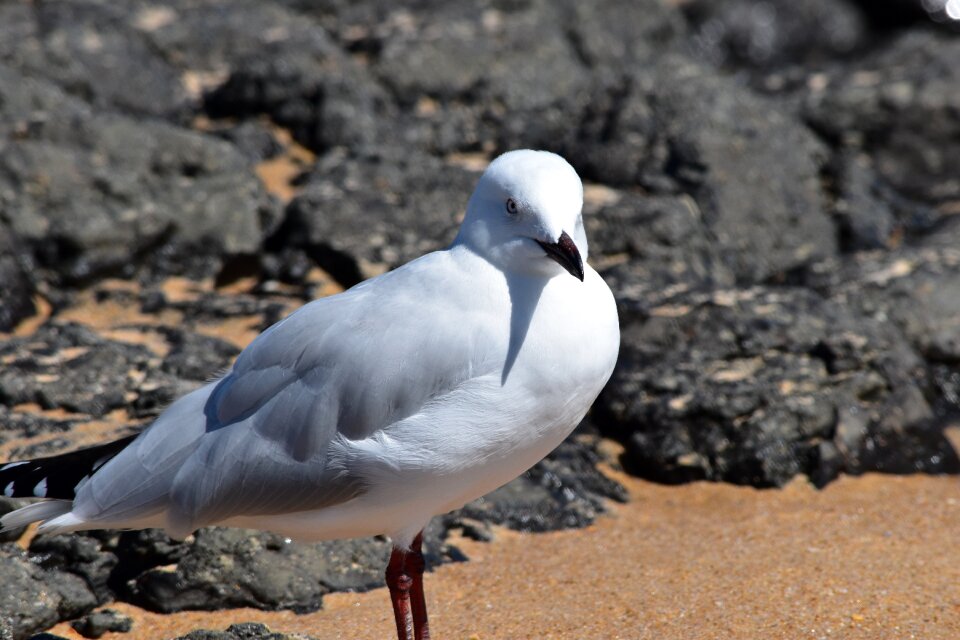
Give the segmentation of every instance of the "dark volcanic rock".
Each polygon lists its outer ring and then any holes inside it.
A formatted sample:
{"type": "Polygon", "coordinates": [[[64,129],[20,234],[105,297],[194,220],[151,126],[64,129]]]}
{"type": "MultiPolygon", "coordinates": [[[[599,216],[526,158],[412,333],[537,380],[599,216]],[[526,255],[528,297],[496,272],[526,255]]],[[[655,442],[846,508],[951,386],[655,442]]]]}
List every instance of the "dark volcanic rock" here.
{"type": "MultiPolygon", "coordinates": [[[[0,404],[9,408],[26,403],[35,403],[46,409],[59,409],[99,417],[121,407],[140,417],[155,415],[174,399],[192,390],[228,367],[239,350],[225,341],[174,328],[162,329],[170,344],[170,352],[162,359],[142,345],[104,339],[81,324],[50,321],[31,336],[0,341],[0,356],[7,360],[0,372],[0,404]]],[[[5,430],[17,429],[23,435],[35,435],[42,432],[67,430],[83,417],[73,420],[52,420],[27,414],[9,414],[9,420],[4,420],[5,430]]]]}
{"type": "Polygon", "coordinates": [[[736,280],[734,273],[724,261],[721,250],[707,226],[696,202],[689,196],[644,196],[624,191],[612,193],[612,200],[598,206],[596,211],[586,211],[584,221],[590,243],[590,256],[599,264],[610,261],[617,265],[605,270],[604,276],[609,285],[617,291],[618,301],[649,305],[688,289],[732,286],[736,280]]]}
{"type": "Polygon", "coordinates": [[[113,409],[128,406],[130,402],[127,393],[136,390],[139,381],[135,374],[157,365],[151,362],[155,357],[143,346],[105,340],[79,324],[50,322],[28,338],[14,338],[0,344],[0,354],[8,359],[0,374],[0,403],[10,406],[26,403],[37,403],[44,408],[61,408],[69,411],[101,416],[113,409]]]}
{"type": "Polygon", "coordinates": [[[0,332],[9,332],[23,319],[36,312],[33,300],[34,284],[29,276],[25,267],[27,260],[18,239],[0,222],[0,332]]]}
{"type": "Polygon", "coordinates": [[[96,534],[68,535],[40,535],[32,540],[29,549],[33,561],[45,568],[67,572],[81,578],[100,604],[114,598],[109,583],[111,571],[119,564],[116,555],[104,547],[96,534]]]}
{"type": "Polygon", "coordinates": [[[219,320],[241,316],[253,316],[258,315],[263,317],[261,331],[281,319],[285,312],[284,306],[276,301],[248,295],[227,295],[216,292],[202,294],[197,300],[169,305],[183,311],[187,320],[191,322],[219,320]]]}
{"type": "Polygon", "coordinates": [[[104,547],[118,558],[118,563],[111,574],[111,582],[117,591],[126,593],[127,581],[147,570],[155,567],[168,565],[178,562],[186,552],[187,545],[168,537],[162,529],[145,529],[140,530],[117,532],[103,532],[98,535],[103,542],[104,547]],[[125,589],[120,589],[121,584],[125,589]]]}
{"type": "Polygon", "coordinates": [[[374,70],[402,105],[412,111],[412,126],[406,135],[425,147],[437,151],[477,148],[485,140],[497,140],[503,147],[538,146],[564,129],[567,119],[581,110],[591,97],[592,82],[588,68],[580,58],[572,40],[562,31],[558,5],[545,2],[513,3],[500,8],[486,8],[468,3],[439,4],[430,10],[412,14],[410,28],[395,29],[385,40],[374,70]]]}
{"type": "Polygon", "coordinates": [[[777,103],[751,95],[735,82],[682,57],[669,55],[637,71],[619,94],[598,97],[593,115],[559,146],[586,178],[609,184],[638,185],[655,194],[670,195],[688,194],[695,205],[695,219],[686,224],[702,227],[695,233],[714,246],[726,269],[739,282],[753,283],[783,278],[785,274],[836,253],[835,227],[826,213],[820,173],[828,151],[809,131],[780,110],[777,103]]]}
{"type": "Polygon", "coordinates": [[[229,141],[240,150],[249,161],[254,163],[275,157],[283,151],[284,147],[276,138],[266,124],[257,120],[245,120],[238,124],[217,128],[212,128],[210,132],[229,141]]]}
{"type": "Polygon", "coordinates": [[[956,61],[960,55],[960,39],[921,31],[902,36],[891,45],[863,60],[830,73],[809,92],[805,108],[808,119],[820,131],[844,149],[865,152],[870,155],[876,175],[905,200],[913,201],[913,209],[923,211],[919,205],[934,208],[920,214],[913,229],[923,231],[944,212],[942,208],[960,201],[960,180],[955,159],[960,156],[960,73],[956,61]]]}
{"type": "MultiPolygon", "coordinates": [[[[511,20],[543,22],[546,31],[561,27],[584,61],[593,65],[625,65],[656,53],[685,32],[682,16],[659,0],[601,0],[587,5],[570,0],[555,2],[532,1],[512,2],[426,0],[411,6],[400,6],[388,0],[353,2],[349,0],[284,0],[285,4],[312,16],[350,50],[362,52],[378,58],[386,44],[395,38],[410,37],[418,30],[425,30],[432,39],[447,40],[459,33],[476,40],[491,40],[477,45],[501,52],[507,50],[511,36],[504,36],[511,20]]],[[[460,61],[466,54],[462,51],[453,51],[454,60],[460,61]]],[[[502,73],[502,68],[490,72],[502,73]]]]}
{"type": "Polygon", "coordinates": [[[96,639],[108,632],[126,633],[132,629],[133,621],[130,617],[109,609],[104,609],[100,611],[93,612],[72,623],[72,627],[84,637],[96,639]]]}
{"type": "Polygon", "coordinates": [[[933,414],[925,396],[924,364],[893,327],[867,318],[803,289],[756,289],[687,293],[653,309],[623,308],[623,344],[617,369],[597,405],[598,423],[628,443],[627,463],[633,471],[661,481],[673,482],[704,478],[763,486],[782,485],[797,473],[808,473],[818,485],[833,479],[839,471],[857,472],[878,468],[903,471],[902,460],[911,470],[953,471],[958,468],[956,456],[932,421],[933,414]]]}
{"type": "Polygon", "coordinates": [[[37,565],[49,570],[65,572],[81,578],[100,604],[117,599],[129,600],[134,587],[131,581],[145,572],[178,562],[188,551],[188,545],[171,540],[161,529],[147,529],[135,531],[96,530],[74,534],[52,535],[40,535],[32,540],[29,549],[31,560],[37,565]]]}
{"type": "Polygon", "coordinates": [[[27,75],[44,78],[100,109],[117,110],[139,115],[175,118],[186,110],[188,97],[179,72],[167,60],[164,53],[151,46],[143,31],[146,16],[130,9],[134,3],[110,3],[83,0],[76,2],[50,2],[32,6],[21,3],[5,3],[0,9],[0,60],[27,75]]]}
{"type": "Polygon", "coordinates": [[[846,0],[812,0],[798,3],[791,0],[773,0],[760,3],[747,0],[695,0],[681,6],[693,28],[693,44],[698,51],[717,66],[766,70],[796,65],[808,66],[847,56],[865,44],[868,33],[866,17],[854,1],[846,0]]]}
{"type": "Polygon", "coordinates": [[[389,543],[384,540],[359,540],[327,542],[310,545],[293,543],[277,535],[238,529],[201,529],[174,572],[159,570],[148,571],[136,578],[133,588],[133,601],[151,610],[169,612],[187,609],[212,609],[247,606],[265,609],[290,609],[306,611],[319,609],[322,595],[333,590],[364,590],[380,585],[389,550],[389,543]]]}
{"type": "Polygon", "coordinates": [[[165,332],[171,348],[162,365],[163,370],[179,378],[203,382],[210,380],[229,366],[240,350],[233,344],[220,339],[177,329],[170,329],[165,332]]]}
{"type": "Polygon", "coordinates": [[[829,289],[832,298],[844,306],[872,318],[891,322],[898,326],[918,351],[930,362],[960,365],[960,252],[959,248],[909,248],[885,254],[875,253],[863,253],[841,265],[822,264],[823,269],[836,269],[828,277],[836,282],[829,289]]]}
{"type": "Polygon", "coordinates": [[[273,211],[258,180],[236,148],[221,140],[153,121],[138,121],[122,116],[96,113],[84,103],[63,94],[58,88],[0,66],[0,221],[6,223],[34,252],[39,263],[67,280],[82,281],[106,272],[130,272],[145,253],[169,246],[179,246],[181,255],[211,255],[218,257],[255,252],[272,223],[273,211]]]}
{"type": "Polygon", "coordinates": [[[624,503],[628,497],[623,486],[602,474],[596,467],[599,457],[595,450],[595,439],[587,436],[575,436],[567,440],[546,458],[517,479],[456,511],[441,518],[446,528],[463,528],[466,535],[483,539],[489,535],[484,529],[490,524],[501,524],[520,531],[546,531],[587,526],[605,511],[604,500],[609,498],[624,503]]]}
{"type": "Polygon", "coordinates": [[[816,266],[809,284],[825,293],[838,303],[878,322],[889,322],[896,325],[913,346],[932,367],[934,383],[940,389],[933,399],[938,412],[946,417],[960,413],[960,399],[952,386],[953,380],[960,372],[960,247],[960,224],[952,220],[935,233],[911,244],[890,252],[862,252],[841,262],[829,261],[816,266]]]}
{"type": "Polygon", "coordinates": [[[262,624],[256,623],[241,623],[232,625],[222,632],[207,630],[196,630],[175,640],[312,640],[311,637],[298,634],[292,635],[271,632],[269,628],[262,624]]]}
{"type": "Polygon", "coordinates": [[[247,0],[239,2],[218,1],[197,3],[186,0],[166,4],[162,10],[165,18],[148,34],[155,47],[171,52],[170,57],[201,85],[205,111],[216,117],[241,117],[264,114],[274,122],[290,129],[296,139],[315,150],[342,145],[368,145],[377,140],[382,115],[389,106],[389,98],[382,88],[309,17],[288,10],[278,4],[247,0]]]}
{"type": "Polygon", "coordinates": [[[97,605],[97,599],[82,578],[69,573],[53,569],[43,569],[14,543],[0,544],[0,573],[3,577],[0,593],[0,624],[9,628],[15,640],[22,640],[63,620],[74,618],[87,612],[97,605]]]}
{"type": "MultiPolygon", "coordinates": [[[[0,442],[6,442],[11,439],[24,437],[29,438],[45,433],[64,433],[68,432],[83,419],[55,419],[42,416],[26,411],[15,411],[10,407],[0,404],[0,423],[4,426],[0,431],[0,442]]],[[[54,438],[40,443],[14,447],[10,452],[10,459],[22,459],[34,457],[55,451],[69,444],[67,439],[54,438]]]]}
{"type": "Polygon", "coordinates": [[[928,223],[928,220],[910,218],[917,208],[899,206],[904,200],[897,197],[895,191],[876,175],[872,159],[864,153],[838,153],[827,167],[824,175],[829,177],[833,187],[831,208],[837,222],[841,249],[848,252],[886,248],[895,243],[903,231],[919,223],[928,223]]]}
{"type": "Polygon", "coordinates": [[[594,93],[613,80],[622,68],[630,68],[664,50],[685,28],[681,16],[657,0],[634,1],[606,0],[589,4],[540,0],[525,2],[427,2],[401,7],[389,2],[352,3],[333,0],[311,3],[294,1],[289,3],[315,17],[349,49],[367,56],[376,79],[388,89],[400,109],[380,143],[403,147],[412,144],[436,153],[471,150],[491,145],[501,149],[545,146],[564,132],[590,102],[594,93]]]}
{"type": "Polygon", "coordinates": [[[384,159],[328,157],[320,161],[301,194],[288,207],[286,220],[272,242],[302,246],[319,265],[344,285],[350,286],[384,267],[393,268],[431,251],[447,245],[453,240],[468,198],[478,177],[476,173],[415,152],[403,158],[384,159]]]}
{"type": "Polygon", "coordinates": [[[284,41],[282,50],[267,55],[261,50],[248,61],[239,64],[227,81],[206,97],[205,109],[213,116],[219,117],[267,114],[277,123],[290,129],[294,137],[303,144],[319,152],[338,146],[369,146],[376,140],[380,125],[378,116],[386,107],[386,98],[381,89],[358,71],[351,60],[332,44],[323,41],[321,31],[311,39],[311,48],[303,49],[284,41]]]}

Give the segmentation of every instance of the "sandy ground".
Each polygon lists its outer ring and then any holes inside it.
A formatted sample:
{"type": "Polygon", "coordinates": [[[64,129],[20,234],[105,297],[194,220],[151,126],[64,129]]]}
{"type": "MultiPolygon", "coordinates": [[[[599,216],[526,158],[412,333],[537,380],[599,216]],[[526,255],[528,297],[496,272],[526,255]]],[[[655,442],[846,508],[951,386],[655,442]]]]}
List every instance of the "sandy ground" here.
{"type": "MultiPolygon", "coordinates": [[[[633,496],[630,504],[613,506],[611,513],[586,530],[529,535],[500,530],[493,544],[457,541],[471,559],[468,563],[442,566],[426,578],[433,636],[439,640],[538,638],[708,639],[745,638],[960,639],[960,479],[943,477],[869,475],[861,478],[843,478],[819,492],[801,480],[780,491],[701,483],[671,488],[620,476],[633,496]]],[[[394,639],[388,594],[380,589],[364,594],[335,594],[325,598],[323,610],[307,615],[240,610],[160,616],[125,605],[113,606],[135,617],[133,632],[103,637],[132,640],[166,638],[197,628],[221,629],[235,622],[261,621],[277,631],[305,633],[319,639],[394,639]]],[[[71,638],[81,638],[64,623],[52,631],[71,638]]]]}

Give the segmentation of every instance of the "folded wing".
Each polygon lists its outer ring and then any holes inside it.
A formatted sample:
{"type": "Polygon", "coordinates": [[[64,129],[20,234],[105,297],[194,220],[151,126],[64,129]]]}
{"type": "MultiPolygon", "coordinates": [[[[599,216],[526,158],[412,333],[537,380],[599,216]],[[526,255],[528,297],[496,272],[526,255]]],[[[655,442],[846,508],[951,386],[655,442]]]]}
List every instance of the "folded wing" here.
{"type": "Polygon", "coordinates": [[[312,302],[263,333],[241,354],[232,370],[223,378],[178,400],[145,432],[78,489],[72,516],[104,526],[131,526],[160,518],[171,533],[179,536],[230,517],[317,509],[349,500],[366,490],[362,471],[343,460],[343,441],[368,439],[470,379],[494,371],[505,350],[495,324],[508,320],[472,307],[469,299],[450,295],[450,269],[437,268],[445,254],[433,254],[337,296],[312,302]]]}

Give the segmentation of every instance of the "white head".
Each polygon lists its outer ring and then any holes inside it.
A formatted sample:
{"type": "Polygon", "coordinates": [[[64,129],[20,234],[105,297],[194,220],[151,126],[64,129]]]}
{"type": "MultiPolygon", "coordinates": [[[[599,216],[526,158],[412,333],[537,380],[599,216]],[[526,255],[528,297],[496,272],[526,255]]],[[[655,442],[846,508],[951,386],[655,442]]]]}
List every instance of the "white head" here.
{"type": "Polygon", "coordinates": [[[466,216],[455,241],[466,245],[503,270],[510,272],[551,276],[569,273],[583,280],[583,268],[588,252],[581,214],[583,195],[582,184],[574,169],[561,156],[544,151],[519,150],[506,153],[495,159],[485,171],[468,203],[466,216]]]}

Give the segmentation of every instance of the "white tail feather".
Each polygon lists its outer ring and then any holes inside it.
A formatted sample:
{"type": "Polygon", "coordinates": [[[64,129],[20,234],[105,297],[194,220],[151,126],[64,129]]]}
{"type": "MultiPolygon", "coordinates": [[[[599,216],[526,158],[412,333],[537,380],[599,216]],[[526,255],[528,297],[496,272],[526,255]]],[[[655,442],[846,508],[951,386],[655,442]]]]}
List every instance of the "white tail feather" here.
{"type": "Polygon", "coordinates": [[[0,530],[7,530],[16,529],[38,521],[43,521],[61,516],[70,512],[72,508],[72,500],[48,500],[27,505],[0,517],[0,530]]]}

